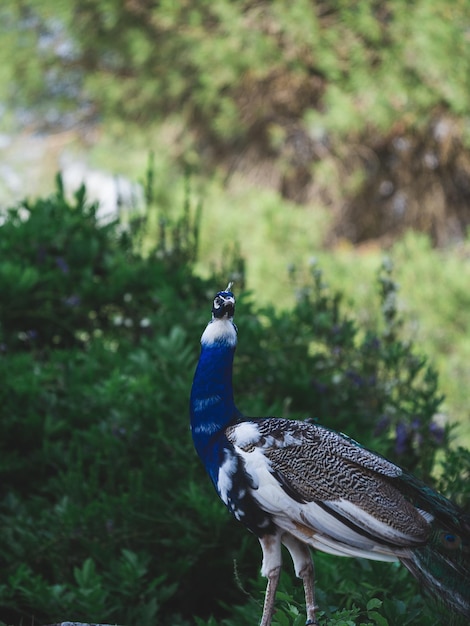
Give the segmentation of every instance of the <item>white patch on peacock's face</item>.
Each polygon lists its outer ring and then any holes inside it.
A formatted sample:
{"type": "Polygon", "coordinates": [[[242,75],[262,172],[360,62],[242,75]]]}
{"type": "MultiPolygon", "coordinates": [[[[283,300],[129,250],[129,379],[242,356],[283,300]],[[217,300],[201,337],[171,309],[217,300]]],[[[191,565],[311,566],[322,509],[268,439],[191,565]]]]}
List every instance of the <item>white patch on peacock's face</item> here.
{"type": "Polygon", "coordinates": [[[216,311],[228,304],[236,305],[235,304],[235,299],[231,296],[225,296],[221,294],[220,294],[215,297],[215,298],[213,302],[213,309],[216,311]]]}
{"type": "Polygon", "coordinates": [[[231,319],[213,319],[207,326],[201,338],[201,342],[204,346],[208,346],[216,344],[224,344],[228,346],[235,346],[237,342],[237,330],[231,319]]]}

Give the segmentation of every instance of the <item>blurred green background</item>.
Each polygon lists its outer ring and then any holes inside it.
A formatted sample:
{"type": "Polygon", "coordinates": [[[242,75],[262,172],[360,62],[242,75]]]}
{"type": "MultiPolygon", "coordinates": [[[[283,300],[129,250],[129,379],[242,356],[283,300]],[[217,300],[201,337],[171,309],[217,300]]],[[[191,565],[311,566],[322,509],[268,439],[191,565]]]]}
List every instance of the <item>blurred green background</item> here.
{"type": "MultiPolygon", "coordinates": [[[[3,371],[1,483],[3,535],[0,545],[0,620],[7,624],[47,623],[67,619],[128,624],[253,624],[258,618],[262,599],[258,549],[219,504],[193,454],[187,426],[187,400],[201,335],[213,294],[231,278],[241,299],[237,315],[241,331],[237,371],[238,404],[246,413],[318,418],[403,463],[468,507],[470,420],[468,415],[470,271],[470,5],[468,0],[366,1],[285,1],[3,0],[0,9],[0,365],[3,371]]],[[[325,624],[429,624],[437,618],[406,573],[395,567],[318,556],[319,596],[325,624]]],[[[302,624],[302,599],[290,573],[283,581],[277,624],[302,624]]]]}

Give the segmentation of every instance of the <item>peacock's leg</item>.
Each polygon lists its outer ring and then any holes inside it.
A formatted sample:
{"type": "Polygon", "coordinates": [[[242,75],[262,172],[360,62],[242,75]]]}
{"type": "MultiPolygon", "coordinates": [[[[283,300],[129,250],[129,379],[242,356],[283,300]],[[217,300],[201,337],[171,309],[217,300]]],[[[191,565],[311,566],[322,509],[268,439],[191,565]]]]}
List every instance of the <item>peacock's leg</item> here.
{"type": "Polygon", "coordinates": [[[319,625],[316,616],[316,610],[314,594],[314,567],[309,548],[291,535],[286,533],[282,538],[282,542],[288,550],[292,558],[296,575],[302,579],[304,588],[306,607],[307,618],[306,625],[319,625]]]}
{"type": "Polygon", "coordinates": [[[280,534],[269,535],[259,538],[263,554],[262,568],[260,573],[268,579],[266,588],[262,619],[259,626],[270,626],[274,612],[275,596],[280,574],[281,564],[282,560],[281,553],[281,545],[280,534]]]}

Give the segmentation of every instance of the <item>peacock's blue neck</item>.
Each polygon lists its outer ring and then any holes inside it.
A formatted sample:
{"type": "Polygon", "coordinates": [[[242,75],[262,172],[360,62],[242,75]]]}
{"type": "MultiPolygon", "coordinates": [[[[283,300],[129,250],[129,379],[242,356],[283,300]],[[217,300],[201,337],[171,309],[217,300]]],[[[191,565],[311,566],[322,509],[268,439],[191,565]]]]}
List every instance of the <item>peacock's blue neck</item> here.
{"type": "Polygon", "coordinates": [[[211,464],[217,437],[229,423],[240,415],[234,404],[232,381],[232,374],[235,345],[231,345],[225,342],[215,342],[207,345],[203,343],[192,386],[190,402],[191,426],[194,444],[199,455],[206,465],[211,464]]]}

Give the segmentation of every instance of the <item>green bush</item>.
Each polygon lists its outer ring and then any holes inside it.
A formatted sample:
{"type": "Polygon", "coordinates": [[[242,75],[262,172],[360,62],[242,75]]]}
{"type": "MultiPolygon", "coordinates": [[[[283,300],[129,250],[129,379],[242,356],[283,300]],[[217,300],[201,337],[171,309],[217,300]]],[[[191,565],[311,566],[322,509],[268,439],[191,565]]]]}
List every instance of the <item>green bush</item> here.
{"type": "MultiPolygon", "coordinates": [[[[166,225],[166,232],[145,255],[141,254],[142,229],[149,223],[100,224],[83,188],[69,202],[59,182],[56,195],[10,210],[0,230],[1,267],[0,350],[0,468],[1,474],[0,605],[5,623],[54,622],[69,620],[147,625],[252,624],[260,615],[264,582],[257,574],[260,563],[258,542],[234,522],[217,498],[193,451],[188,424],[188,397],[202,330],[208,319],[213,292],[221,287],[219,275],[204,282],[194,274],[196,226],[186,205],[182,218],[166,225]]],[[[431,482],[438,452],[446,465],[439,485],[458,500],[469,496],[464,481],[470,466],[469,455],[449,453],[449,432],[433,424],[440,401],[435,373],[401,336],[390,267],[382,267],[378,286],[384,316],[380,329],[361,328],[338,295],[324,287],[321,271],[314,265],[310,283],[300,285],[297,305],[287,313],[259,307],[256,294],[240,293],[237,320],[241,334],[235,365],[236,397],[246,414],[309,417],[345,432],[405,464],[431,482]]],[[[435,618],[404,568],[317,554],[318,601],[328,624],[434,624],[435,618]]],[[[277,624],[299,624],[303,619],[302,592],[292,574],[283,574],[277,624]]]]}
{"type": "Polygon", "coordinates": [[[310,282],[299,287],[297,303],[292,310],[278,314],[271,310],[265,310],[246,321],[245,316],[238,320],[240,331],[240,347],[236,362],[237,373],[236,380],[245,395],[262,390],[263,395],[251,411],[263,413],[269,406],[271,412],[303,418],[309,416],[337,430],[343,430],[366,445],[378,449],[397,462],[406,460],[408,467],[430,481],[436,451],[447,444],[449,432],[433,421],[443,397],[438,392],[436,373],[423,356],[416,352],[413,345],[401,338],[401,320],[397,309],[396,286],[392,278],[390,264],[385,261],[378,275],[378,288],[382,314],[381,327],[374,329],[361,327],[342,302],[341,294],[332,291],[325,285],[321,269],[313,263],[310,282]]]}

